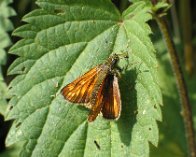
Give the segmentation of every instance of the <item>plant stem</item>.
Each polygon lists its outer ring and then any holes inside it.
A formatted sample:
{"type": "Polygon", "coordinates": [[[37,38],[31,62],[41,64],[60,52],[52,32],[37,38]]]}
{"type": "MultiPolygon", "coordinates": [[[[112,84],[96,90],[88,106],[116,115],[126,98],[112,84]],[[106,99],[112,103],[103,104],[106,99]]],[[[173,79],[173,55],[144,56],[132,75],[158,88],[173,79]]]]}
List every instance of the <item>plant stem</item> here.
{"type": "Polygon", "coordinates": [[[182,112],[185,128],[187,141],[189,152],[188,152],[190,157],[196,157],[196,152],[195,148],[196,148],[195,142],[195,138],[194,133],[192,115],[191,110],[191,106],[189,100],[188,93],[183,75],[182,68],[181,70],[179,59],[173,42],[169,32],[168,27],[165,20],[161,17],[155,17],[163,36],[169,53],[171,58],[171,61],[174,73],[175,73],[178,88],[179,96],[180,94],[182,112]]]}

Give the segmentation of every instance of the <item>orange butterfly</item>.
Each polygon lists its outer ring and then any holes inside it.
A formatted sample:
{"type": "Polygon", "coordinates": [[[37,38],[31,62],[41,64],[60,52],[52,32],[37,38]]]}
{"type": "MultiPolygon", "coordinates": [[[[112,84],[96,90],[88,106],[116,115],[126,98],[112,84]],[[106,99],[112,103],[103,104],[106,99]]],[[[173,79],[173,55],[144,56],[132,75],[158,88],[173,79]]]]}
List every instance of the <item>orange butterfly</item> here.
{"type": "Polygon", "coordinates": [[[104,118],[109,119],[118,119],[120,115],[121,111],[121,103],[120,92],[118,82],[119,68],[117,67],[117,63],[122,55],[124,58],[128,58],[128,55],[124,55],[114,54],[107,59],[105,63],[99,65],[93,68],[83,75],[67,85],[61,90],[61,92],[65,99],[71,102],[76,103],[85,103],[86,107],[90,108],[90,112],[88,117],[88,121],[90,122],[94,121],[100,112],[102,113],[104,118]]]}

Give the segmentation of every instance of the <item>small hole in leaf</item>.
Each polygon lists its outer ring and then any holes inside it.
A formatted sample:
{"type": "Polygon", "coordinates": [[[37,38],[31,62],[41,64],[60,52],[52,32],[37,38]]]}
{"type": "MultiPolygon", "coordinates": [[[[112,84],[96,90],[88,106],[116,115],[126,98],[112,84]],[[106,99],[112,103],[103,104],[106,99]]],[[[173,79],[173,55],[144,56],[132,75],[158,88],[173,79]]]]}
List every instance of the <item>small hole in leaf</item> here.
{"type": "Polygon", "coordinates": [[[9,110],[12,110],[13,108],[12,104],[9,108],[9,110]]]}
{"type": "Polygon", "coordinates": [[[26,68],[25,67],[21,67],[23,68],[20,70],[24,72],[26,68]]]}
{"type": "Polygon", "coordinates": [[[65,11],[61,9],[55,9],[54,12],[58,14],[61,13],[65,13],[65,11]]]}
{"type": "Polygon", "coordinates": [[[99,149],[100,150],[101,149],[100,146],[96,140],[94,140],[94,142],[98,150],[99,149]]]}
{"type": "Polygon", "coordinates": [[[21,124],[21,122],[19,122],[16,124],[16,128],[18,128],[21,124]]]}

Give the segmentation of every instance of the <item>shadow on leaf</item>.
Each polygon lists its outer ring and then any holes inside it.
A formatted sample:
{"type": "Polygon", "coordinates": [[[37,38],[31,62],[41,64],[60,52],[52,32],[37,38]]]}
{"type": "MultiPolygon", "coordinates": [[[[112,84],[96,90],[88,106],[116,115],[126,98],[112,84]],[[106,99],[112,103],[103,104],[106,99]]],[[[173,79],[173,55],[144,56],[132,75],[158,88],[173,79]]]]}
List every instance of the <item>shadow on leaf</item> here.
{"type": "Polygon", "coordinates": [[[131,71],[127,71],[126,74],[123,74],[121,79],[120,80],[120,86],[122,105],[122,110],[120,118],[117,122],[118,128],[120,133],[121,141],[127,146],[129,146],[131,141],[131,134],[134,123],[135,125],[136,120],[137,102],[136,97],[137,99],[137,94],[135,88],[136,72],[135,70],[129,70],[131,71]]]}

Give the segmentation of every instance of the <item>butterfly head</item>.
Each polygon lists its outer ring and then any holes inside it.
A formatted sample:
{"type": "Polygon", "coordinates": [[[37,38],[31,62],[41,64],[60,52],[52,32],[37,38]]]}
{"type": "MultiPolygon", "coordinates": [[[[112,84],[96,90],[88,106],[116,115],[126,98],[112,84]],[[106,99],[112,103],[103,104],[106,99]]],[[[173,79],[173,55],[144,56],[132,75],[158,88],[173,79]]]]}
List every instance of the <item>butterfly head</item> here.
{"type": "Polygon", "coordinates": [[[109,59],[111,63],[111,65],[110,63],[111,67],[113,67],[118,63],[119,59],[120,59],[118,54],[114,54],[110,56],[109,59]]]}
{"type": "Polygon", "coordinates": [[[110,64],[112,69],[114,68],[112,67],[115,67],[119,60],[124,58],[128,60],[129,56],[128,57],[128,53],[117,54],[115,53],[111,55],[108,60],[110,64]]]}

